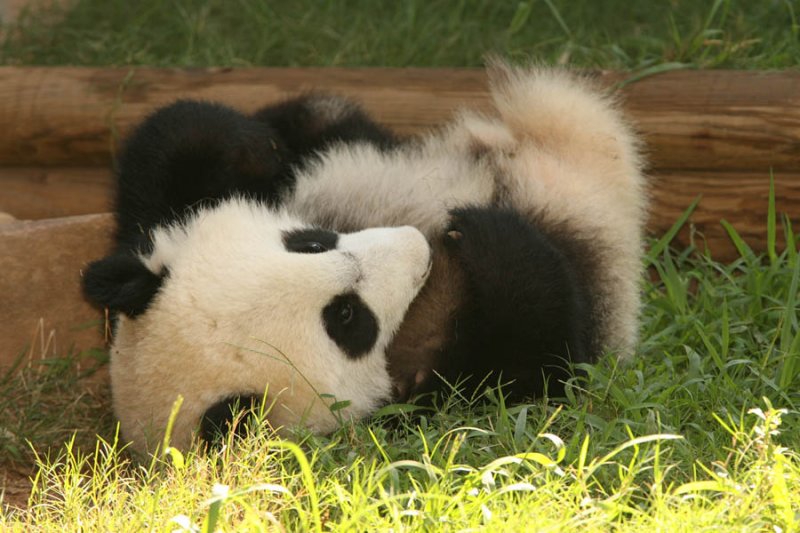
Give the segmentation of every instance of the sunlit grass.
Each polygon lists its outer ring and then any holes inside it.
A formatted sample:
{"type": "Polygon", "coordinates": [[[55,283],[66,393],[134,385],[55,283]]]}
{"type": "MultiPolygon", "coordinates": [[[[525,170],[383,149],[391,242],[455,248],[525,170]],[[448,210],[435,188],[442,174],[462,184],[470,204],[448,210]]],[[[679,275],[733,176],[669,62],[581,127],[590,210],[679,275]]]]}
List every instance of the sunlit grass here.
{"type": "MultiPolygon", "coordinates": [[[[461,530],[467,528],[564,531],[580,528],[599,532],[616,525],[630,531],[660,528],[671,530],[699,527],[794,530],[800,505],[800,464],[796,453],[780,445],[782,412],[763,402],[735,424],[719,420],[707,429],[725,435],[729,445],[716,451],[717,461],[680,463],[674,449],[685,441],[667,433],[598,441],[593,454],[588,443],[599,436],[588,432],[573,451],[554,433],[538,433],[521,443],[511,444],[502,433],[470,426],[438,427],[401,437],[420,452],[391,454],[386,448],[399,438],[362,427],[344,429],[331,438],[309,440],[301,447],[266,434],[229,444],[215,454],[168,454],[140,467],[123,457],[113,444],[99,443],[93,453],[85,454],[69,445],[54,458],[40,460],[36,487],[27,511],[13,511],[0,518],[4,530],[39,528],[46,530],[136,530],[223,531],[262,530],[280,526],[291,531],[421,529],[461,530]],[[509,446],[517,451],[503,456],[502,450],[509,446]]],[[[513,413],[497,413],[496,418],[504,416],[515,422],[513,413]]]]}

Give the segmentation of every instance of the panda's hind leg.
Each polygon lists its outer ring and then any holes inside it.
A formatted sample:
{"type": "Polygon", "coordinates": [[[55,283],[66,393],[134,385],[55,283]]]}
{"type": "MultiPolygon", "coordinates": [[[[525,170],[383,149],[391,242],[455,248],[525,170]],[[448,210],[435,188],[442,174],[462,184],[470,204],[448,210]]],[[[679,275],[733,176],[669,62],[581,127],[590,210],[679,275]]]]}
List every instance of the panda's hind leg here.
{"type": "Polygon", "coordinates": [[[466,280],[465,301],[455,320],[453,341],[446,351],[442,374],[451,384],[467,377],[464,385],[468,390],[481,384],[496,385],[499,378],[504,385],[503,390],[513,401],[546,393],[551,397],[563,396],[563,384],[570,376],[570,362],[591,361],[592,308],[588,291],[582,284],[576,267],[559,247],[558,241],[513,210],[495,207],[467,207],[451,211],[451,223],[445,238],[448,250],[463,271],[466,280]]]}

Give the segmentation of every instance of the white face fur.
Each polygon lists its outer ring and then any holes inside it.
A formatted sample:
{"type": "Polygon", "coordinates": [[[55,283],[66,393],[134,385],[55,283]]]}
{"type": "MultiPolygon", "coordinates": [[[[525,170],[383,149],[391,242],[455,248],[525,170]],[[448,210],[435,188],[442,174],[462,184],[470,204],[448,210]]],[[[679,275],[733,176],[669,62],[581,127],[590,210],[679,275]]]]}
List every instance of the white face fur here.
{"type": "Polygon", "coordinates": [[[365,417],[392,394],[384,351],[426,278],[430,267],[430,247],[420,231],[410,227],[371,229],[347,235],[311,229],[289,216],[243,200],[230,200],[215,208],[203,210],[184,225],[154,232],[154,252],[142,260],[152,272],[164,275],[162,286],[145,312],[133,320],[121,315],[112,351],[111,369],[115,409],[124,436],[139,450],[151,449],[160,442],[174,401],[181,395],[184,401],[172,429],[171,445],[185,448],[206,411],[216,403],[234,396],[262,396],[267,390],[267,403],[275,403],[267,417],[274,428],[301,424],[321,433],[334,429],[338,416],[365,417]],[[333,414],[328,407],[333,402],[350,401],[348,408],[333,414]]]}

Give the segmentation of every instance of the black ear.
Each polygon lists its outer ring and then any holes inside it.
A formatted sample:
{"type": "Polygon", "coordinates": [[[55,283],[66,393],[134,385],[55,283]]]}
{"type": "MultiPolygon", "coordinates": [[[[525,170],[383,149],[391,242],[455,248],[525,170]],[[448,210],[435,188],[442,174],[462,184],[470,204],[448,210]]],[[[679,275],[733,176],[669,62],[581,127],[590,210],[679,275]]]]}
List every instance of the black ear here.
{"type": "Polygon", "coordinates": [[[84,293],[89,300],[100,306],[108,308],[113,311],[120,312],[132,318],[144,312],[161,286],[164,276],[155,274],[144,265],[140,258],[129,253],[116,253],[105,258],[91,263],[83,275],[83,287],[84,293]]]}

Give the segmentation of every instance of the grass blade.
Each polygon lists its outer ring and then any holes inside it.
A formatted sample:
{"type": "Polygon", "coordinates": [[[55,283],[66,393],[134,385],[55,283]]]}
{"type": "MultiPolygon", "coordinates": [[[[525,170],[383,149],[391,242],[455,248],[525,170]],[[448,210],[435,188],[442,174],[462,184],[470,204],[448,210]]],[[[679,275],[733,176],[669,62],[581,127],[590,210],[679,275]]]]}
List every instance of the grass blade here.
{"type": "Polygon", "coordinates": [[[739,254],[748,264],[752,266],[755,259],[755,255],[751,248],[746,243],[730,223],[723,219],[720,222],[725,229],[739,254]]]}
{"type": "Polygon", "coordinates": [[[767,250],[771,265],[776,265],[778,260],[776,249],[776,215],[775,198],[774,175],[771,169],[770,171],[768,207],[767,228],[767,250]]]}
{"type": "Polygon", "coordinates": [[[792,327],[796,320],[796,308],[798,284],[800,283],[800,262],[796,262],[794,266],[793,273],[788,292],[784,315],[782,321],[780,346],[780,350],[785,360],[781,366],[778,382],[781,390],[787,390],[791,384],[800,366],[800,331],[795,331],[792,336],[792,327]]]}
{"type": "Polygon", "coordinates": [[[661,239],[654,243],[647,254],[646,261],[647,265],[654,263],[656,259],[660,256],[663,251],[671,242],[689,218],[696,208],[703,196],[699,194],[695,199],[661,239]]]}
{"type": "Polygon", "coordinates": [[[793,268],[797,259],[796,237],[792,228],[791,221],[785,213],[782,218],[782,221],[784,229],[784,234],[786,251],[790,267],[793,268]]]}
{"type": "Polygon", "coordinates": [[[690,63],[676,62],[670,62],[666,63],[662,63],[639,70],[631,76],[617,83],[614,87],[616,91],[628,85],[636,82],[648,77],[666,72],[689,69],[694,68],[694,65],[690,63]]]}
{"type": "Polygon", "coordinates": [[[572,33],[558,10],[552,2],[552,0],[544,0],[556,21],[566,35],[571,41],[572,38],[572,33]]]}

